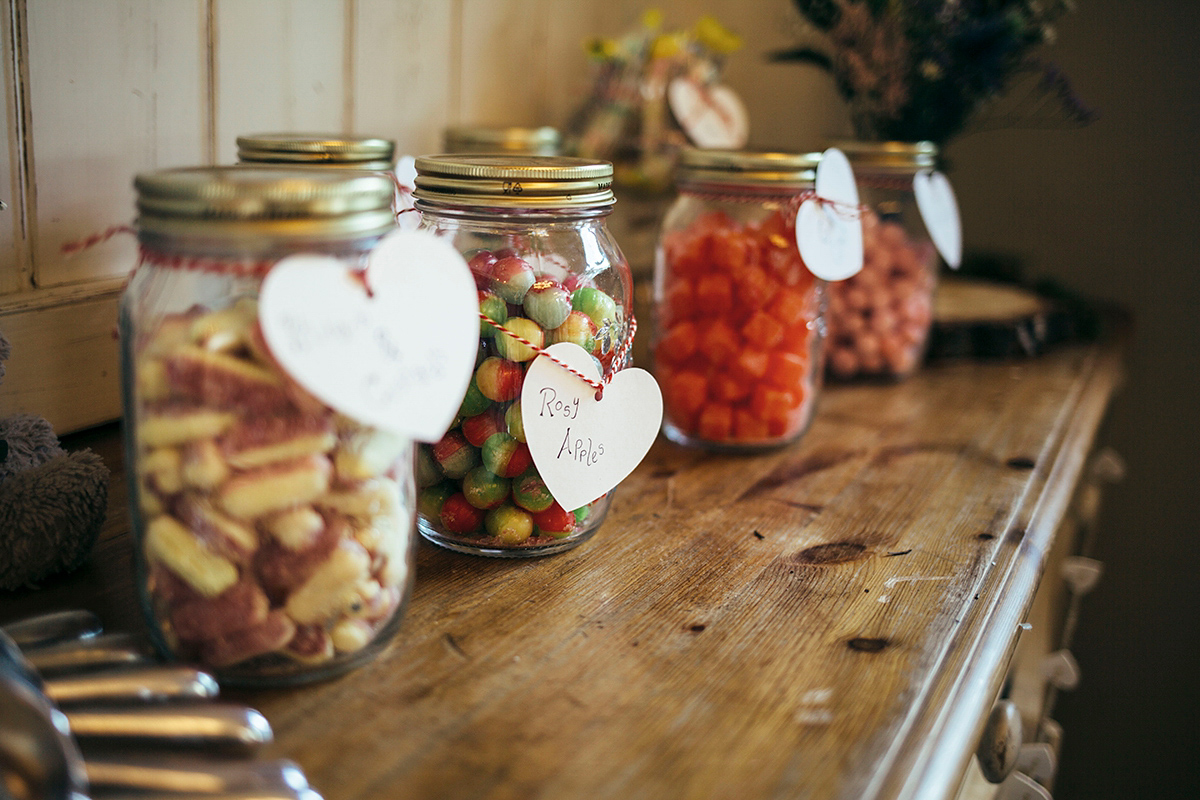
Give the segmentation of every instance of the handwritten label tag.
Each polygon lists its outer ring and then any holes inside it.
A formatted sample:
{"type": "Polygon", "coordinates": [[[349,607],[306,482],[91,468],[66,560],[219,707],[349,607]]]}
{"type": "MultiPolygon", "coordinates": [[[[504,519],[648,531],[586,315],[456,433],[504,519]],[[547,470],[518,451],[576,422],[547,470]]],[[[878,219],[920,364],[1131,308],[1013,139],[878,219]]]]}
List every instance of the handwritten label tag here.
{"type": "Polygon", "coordinates": [[[962,236],[960,214],[955,194],[947,177],[939,171],[925,171],[915,174],[913,185],[915,197],[922,219],[933,243],[949,267],[956,269],[960,266],[962,254],[962,236]]]}
{"type": "Polygon", "coordinates": [[[671,112],[691,141],[697,147],[711,149],[742,149],[749,138],[749,118],[744,105],[734,90],[721,84],[704,86],[691,77],[679,77],[669,82],[667,96],[671,112]]]}
{"type": "MultiPolygon", "coordinates": [[[[584,506],[616,487],[642,460],[657,436],[662,416],[662,394],[652,374],[636,367],[618,371],[604,388],[602,400],[595,400],[596,389],[541,354],[536,358],[526,373],[521,396],[521,412],[527,444],[541,477],[558,504],[569,511],[584,506]]],[[[576,344],[559,342],[544,351],[596,381],[601,380],[595,360],[576,344]]]]}
{"type": "Polygon", "coordinates": [[[477,290],[464,259],[447,243],[425,232],[399,231],[388,234],[370,254],[365,276],[357,276],[336,258],[311,254],[292,255],[275,265],[264,280],[259,299],[260,323],[267,343],[277,361],[301,385],[328,405],[362,422],[426,442],[437,442],[452,423],[472,375],[478,342],[477,290]]]}
{"type": "Polygon", "coordinates": [[[861,270],[863,263],[863,240],[858,191],[852,168],[844,153],[836,148],[830,148],[823,153],[816,172],[815,185],[816,198],[810,198],[802,203],[797,213],[796,226],[797,247],[808,269],[817,277],[827,280],[842,280],[852,276],[861,270]]]}

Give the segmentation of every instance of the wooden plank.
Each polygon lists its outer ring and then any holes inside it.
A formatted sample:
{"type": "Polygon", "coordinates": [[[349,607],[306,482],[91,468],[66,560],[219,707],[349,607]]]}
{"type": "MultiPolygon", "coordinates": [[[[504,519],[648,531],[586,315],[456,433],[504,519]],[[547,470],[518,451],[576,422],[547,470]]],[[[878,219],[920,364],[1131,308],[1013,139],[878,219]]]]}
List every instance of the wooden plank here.
{"type": "Polygon", "coordinates": [[[68,0],[42,0],[28,4],[30,126],[27,146],[33,159],[35,190],[31,220],[36,285],[46,287],[123,276],[134,264],[135,242],[125,238],[68,258],[61,255],[61,246],[117,224],[127,224],[134,216],[133,175],[146,169],[202,163],[206,151],[205,14],[202,0],[115,0],[103,3],[79,3],[68,0]]]}
{"type": "Polygon", "coordinates": [[[25,192],[23,163],[24,93],[26,73],[25,52],[21,20],[24,12],[24,3],[17,0],[3,0],[0,4],[0,58],[3,62],[5,86],[2,119],[6,133],[5,150],[0,156],[0,200],[5,206],[0,212],[0,295],[29,288],[32,281],[24,230],[25,192]]]}
{"type": "Polygon", "coordinates": [[[349,130],[351,122],[346,116],[347,90],[346,62],[347,6],[353,3],[318,0],[261,0],[251,3],[214,0],[216,151],[218,163],[235,163],[237,135],[272,132],[338,133],[349,130]]]}
{"type": "Polygon", "coordinates": [[[353,4],[355,49],[353,53],[354,116],[351,125],[356,132],[383,136],[396,140],[398,154],[418,155],[440,151],[441,131],[447,124],[458,75],[452,68],[457,0],[356,0],[353,4]]]}
{"type": "Polygon", "coordinates": [[[60,435],[119,418],[121,414],[118,343],[115,334],[120,283],[85,286],[81,293],[55,292],[33,293],[17,297],[35,302],[0,307],[0,329],[12,344],[12,356],[6,364],[6,375],[0,386],[0,417],[23,411],[45,416],[60,435]]]}
{"type": "Polygon", "coordinates": [[[548,87],[557,77],[550,69],[546,43],[548,38],[548,7],[554,3],[544,0],[511,0],[497,3],[492,0],[461,0],[462,6],[460,58],[461,104],[457,112],[461,123],[533,127],[552,123],[548,118],[550,110],[542,101],[548,87]]]}

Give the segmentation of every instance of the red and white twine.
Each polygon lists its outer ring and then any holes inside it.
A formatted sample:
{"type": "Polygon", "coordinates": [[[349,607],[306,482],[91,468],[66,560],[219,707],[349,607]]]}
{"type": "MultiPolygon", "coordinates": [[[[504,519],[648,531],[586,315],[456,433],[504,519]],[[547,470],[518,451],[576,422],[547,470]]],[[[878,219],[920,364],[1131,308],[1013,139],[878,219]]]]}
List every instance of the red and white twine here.
{"type": "MultiPolygon", "coordinates": [[[[589,377],[562,360],[549,353],[547,349],[536,344],[524,337],[511,331],[502,324],[493,320],[482,311],[478,314],[481,320],[491,325],[503,334],[528,347],[536,353],[535,358],[542,356],[574,375],[596,390],[596,401],[602,400],[604,386],[611,382],[619,367],[605,373],[599,381],[589,377]]],[[[629,321],[629,330],[614,353],[612,364],[617,365],[622,363],[630,348],[635,337],[637,326],[636,318],[631,313],[629,321]]]]}

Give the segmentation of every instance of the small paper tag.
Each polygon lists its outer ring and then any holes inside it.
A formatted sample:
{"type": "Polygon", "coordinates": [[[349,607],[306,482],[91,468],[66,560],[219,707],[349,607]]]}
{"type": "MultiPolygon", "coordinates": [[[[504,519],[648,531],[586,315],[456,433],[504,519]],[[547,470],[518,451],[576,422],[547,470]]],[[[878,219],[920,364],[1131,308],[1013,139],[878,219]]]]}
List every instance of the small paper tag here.
{"type": "Polygon", "coordinates": [[[823,153],[817,169],[814,188],[817,196],[803,202],[798,211],[796,221],[797,246],[808,269],[817,277],[827,280],[842,280],[852,276],[861,270],[863,263],[863,241],[858,192],[852,168],[844,153],[834,147],[823,153]]]}
{"type": "Polygon", "coordinates": [[[680,77],[671,81],[668,87],[668,103],[672,113],[692,143],[698,147],[710,149],[740,149],[745,146],[749,135],[749,118],[744,105],[737,94],[731,88],[719,84],[703,86],[690,77],[680,77]]]}
{"type": "Polygon", "coordinates": [[[920,171],[914,176],[913,187],[916,201],[923,221],[932,241],[949,267],[956,269],[960,266],[962,254],[962,236],[960,215],[955,195],[948,179],[941,171],[920,171]]]}
{"type": "Polygon", "coordinates": [[[437,442],[452,423],[472,375],[478,342],[478,312],[476,287],[464,259],[447,243],[425,232],[399,231],[388,234],[370,254],[365,276],[356,275],[341,261],[327,256],[304,254],[284,258],[273,267],[262,284],[259,303],[260,325],[273,356],[298,383],[328,405],[362,422],[426,442],[437,442]]]}
{"type": "MultiPolygon", "coordinates": [[[[619,484],[642,460],[657,436],[662,417],[662,395],[653,375],[637,367],[618,371],[604,389],[601,401],[595,400],[596,389],[544,355],[538,355],[526,373],[521,396],[521,410],[526,440],[535,464],[550,493],[564,509],[573,510],[594,501],[619,484]]],[[[557,343],[544,351],[590,378],[600,381],[597,363],[586,351],[572,343],[557,343]]]]}

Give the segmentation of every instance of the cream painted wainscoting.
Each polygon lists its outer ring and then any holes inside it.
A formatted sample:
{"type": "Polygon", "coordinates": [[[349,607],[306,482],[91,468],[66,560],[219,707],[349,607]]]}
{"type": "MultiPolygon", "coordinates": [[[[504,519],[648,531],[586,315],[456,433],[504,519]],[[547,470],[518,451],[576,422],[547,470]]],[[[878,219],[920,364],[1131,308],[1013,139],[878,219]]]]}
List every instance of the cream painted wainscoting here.
{"type": "MultiPolygon", "coordinates": [[[[114,330],[118,297],[137,250],[128,233],[73,255],[62,255],[63,245],[134,219],[133,177],[138,172],[160,168],[233,162],[238,134],[268,131],[336,131],[395,138],[401,153],[434,152],[447,123],[563,124],[588,87],[588,65],[580,43],[590,35],[616,35],[636,22],[646,3],[629,0],[30,0],[1,0],[7,143],[0,169],[0,328],[14,345],[0,393],[0,414],[31,410],[47,416],[61,433],[86,427],[120,416],[118,360],[114,330]]],[[[793,68],[767,64],[765,53],[794,42],[798,21],[787,0],[760,2],[676,0],[658,3],[672,28],[689,25],[702,13],[713,13],[743,34],[747,46],[728,64],[727,77],[745,98],[759,139],[775,146],[811,138],[840,118],[831,88],[793,68]]]]}

